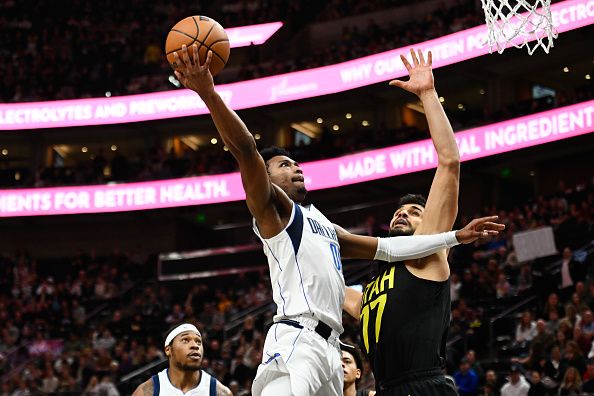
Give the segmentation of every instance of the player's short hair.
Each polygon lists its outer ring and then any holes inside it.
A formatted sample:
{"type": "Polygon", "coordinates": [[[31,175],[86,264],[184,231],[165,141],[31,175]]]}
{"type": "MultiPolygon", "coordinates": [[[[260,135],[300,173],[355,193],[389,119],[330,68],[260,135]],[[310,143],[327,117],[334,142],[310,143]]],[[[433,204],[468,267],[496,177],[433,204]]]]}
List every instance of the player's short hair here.
{"type": "Polygon", "coordinates": [[[347,352],[353,356],[357,369],[361,370],[362,372],[363,368],[363,362],[362,355],[358,347],[353,345],[346,344],[341,342],[340,347],[342,351],[347,352]]]}
{"type": "Polygon", "coordinates": [[[285,156],[290,158],[290,153],[286,150],[282,148],[275,146],[271,146],[260,150],[260,154],[268,166],[268,161],[272,158],[276,156],[285,156]]]}
{"type": "Polygon", "coordinates": [[[410,194],[410,193],[401,197],[399,201],[399,208],[407,204],[415,204],[423,207],[423,209],[426,205],[426,199],[423,195],[417,194],[410,194]]]}

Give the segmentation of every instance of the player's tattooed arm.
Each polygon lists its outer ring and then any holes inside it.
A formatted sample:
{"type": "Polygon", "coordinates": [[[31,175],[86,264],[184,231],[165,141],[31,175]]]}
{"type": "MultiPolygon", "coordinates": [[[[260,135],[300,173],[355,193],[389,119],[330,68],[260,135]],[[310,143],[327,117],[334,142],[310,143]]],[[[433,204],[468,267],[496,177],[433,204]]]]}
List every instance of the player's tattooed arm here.
{"type": "Polygon", "coordinates": [[[133,396],[152,396],[154,392],[153,382],[151,378],[138,386],[132,395],[133,396]]]}
{"type": "Polygon", "coordinates": [[[216,395],[219,396],[233,396],[233,395],[229,388],[228,388],[219,382],[217,380],[217,384],[216,395]]]}

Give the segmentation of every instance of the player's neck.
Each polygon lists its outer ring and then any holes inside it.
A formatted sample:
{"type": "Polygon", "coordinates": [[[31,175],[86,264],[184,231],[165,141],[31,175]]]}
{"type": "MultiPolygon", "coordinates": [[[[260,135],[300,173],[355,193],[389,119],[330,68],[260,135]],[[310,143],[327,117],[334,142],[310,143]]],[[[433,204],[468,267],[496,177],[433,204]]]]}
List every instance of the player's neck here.
{"type": "Polygon", "coordinates": [[[181,370],[175,367],[170,366],[168,371],[169,379],[172,385],[178,389],[185,393],[194,388],[198,386],[201,378],[201,370],[199,369],[196,371],[191,371],[181,370]]]}
{"type": "Polygon", "coordinates": [[[355,396],[356,394],[356,383],[352,382],[354,383],[352,383],[344,388],[343,392],[343,396],[355,396]]]}

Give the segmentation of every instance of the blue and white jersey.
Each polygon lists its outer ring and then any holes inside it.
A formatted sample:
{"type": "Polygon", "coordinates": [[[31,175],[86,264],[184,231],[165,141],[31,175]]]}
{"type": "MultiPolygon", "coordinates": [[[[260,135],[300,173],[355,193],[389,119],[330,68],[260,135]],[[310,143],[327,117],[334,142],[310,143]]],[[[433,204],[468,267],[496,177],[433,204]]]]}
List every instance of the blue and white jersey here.
{"type": "Polygon", "coordinates": [[[194,388],[185,393],[171,384],[168,374],[168,369],[166,369],[152,376],[153,386],[153,396],[160,396],[216,396],[216,386],[217,380],[201,369],[201,376],[199,384],[194,388]]]}
{"type": "Polygon", "coordinates": [[[299,316],[313,317],[324,322],[339,333],[343,333],[342,320],[342,308],[345,291],[345,285],[340,257],[340,246],[333,224],[318,210],[312,205],[305,207],[294,203],[290,219],[285,229],[275,236],[268,239],[262,238],[254,220],[254,231],[262,240],[264,252],[268,260],[274,300],[278,308],[274,320],[299,316]]]}

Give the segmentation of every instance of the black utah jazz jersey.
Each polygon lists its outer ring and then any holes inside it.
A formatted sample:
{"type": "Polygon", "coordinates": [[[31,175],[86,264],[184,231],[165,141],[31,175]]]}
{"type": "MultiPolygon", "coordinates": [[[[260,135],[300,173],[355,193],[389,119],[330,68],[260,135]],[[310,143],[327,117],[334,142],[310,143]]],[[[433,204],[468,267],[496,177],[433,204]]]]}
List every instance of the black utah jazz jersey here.
{"type": "Polygon", "coordinates": [[[384,266],[377,277],[367,285],[363,293],[360,320],[361,335],[365,350],[369,357],[375,378],[378,383],[384,383],[412,372],[443,367],[445,360],[445,347],[450,319],[451,302],[450,291],[450,280],[439,282],[422,279],[412,274],[403,263],[392,263],[384,266]]]}

